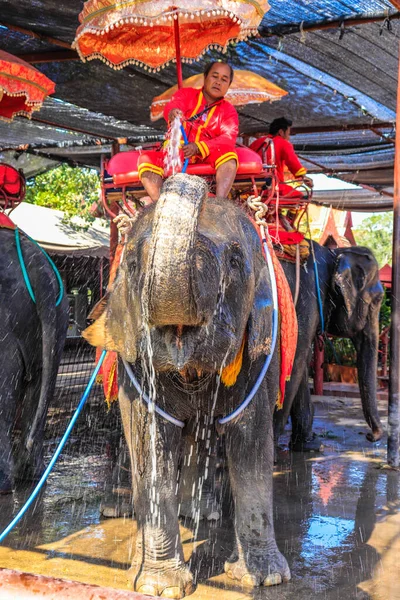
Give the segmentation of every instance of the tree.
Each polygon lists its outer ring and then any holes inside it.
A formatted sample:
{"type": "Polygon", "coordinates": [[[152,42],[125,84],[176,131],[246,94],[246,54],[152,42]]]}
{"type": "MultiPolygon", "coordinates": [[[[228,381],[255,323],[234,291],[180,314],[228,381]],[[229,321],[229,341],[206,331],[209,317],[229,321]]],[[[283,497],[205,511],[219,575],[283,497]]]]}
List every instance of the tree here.
{"type": "Polygon", "coordinates": [[[98,201],[100,185],[98,173],[93,169],[74,167],[63,164],[62,165],[36,177],[27,182],[26,202],[63,211],[65,220],[71,224],[72,217],[77,216],[83,219],[86,224],[86,229],[95,218],[89,213],[89,209],[94,202],[98,201]]]}
{"type": "Polygon", "coordinates": [[[380,267],[384,266],[387,263],[392,264],[392,244],[393,222],[393,213],[391,212],[377,214],[362,220],[357,230],[353,230],[357,244],[370,248],[374,253],[380,267]]]}

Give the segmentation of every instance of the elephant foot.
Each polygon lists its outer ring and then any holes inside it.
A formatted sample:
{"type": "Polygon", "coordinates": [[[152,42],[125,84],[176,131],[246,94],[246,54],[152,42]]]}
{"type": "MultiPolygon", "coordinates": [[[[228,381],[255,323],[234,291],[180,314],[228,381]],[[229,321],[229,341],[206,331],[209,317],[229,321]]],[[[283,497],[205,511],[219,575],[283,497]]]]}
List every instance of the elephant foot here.
{"type": "Polygon", "coordinates": [[[176,561],[160,561],[153,565],[144,564],[139,567],[133,566],[129,571],[130,578],[134,583],[134,590],[144,595],[153,596],[164,598],[177,599],[185,598],[195,591],[195,587],[192,574],[185,564],[176,565],[176,561]],[[170,565],[175,562],[174,566],[170,565]]]}
{"type": "Polygon", "coordinates": [[[292,439],[289,444],[290,450],[294,452],[321,452],[323,445],[314,433],[310,437],[306,438],[302,438],[296,437],[294,442],[292,439]]]}
{"type": "Polygon", "coordinates": [[[227,560],[224,567],[225,572],[230,578],[240,582],[242,585],[251,587],[266,586],[264,587],[278,585],[284,582],[288,582],[291,578],[290,570],[286,560],[277,548],[274,552],[268,552],[268,557],[262,557],[254,559],[240,559],[233,562],[227,560]]]}
{"type": "Polygon", "coordinates": [[[368,441],[373,443],[379,441],[382,437],[384,432],[382,426],[378,428],[374,429],[369,432],[366,434],[366,438],[368,441]]]}

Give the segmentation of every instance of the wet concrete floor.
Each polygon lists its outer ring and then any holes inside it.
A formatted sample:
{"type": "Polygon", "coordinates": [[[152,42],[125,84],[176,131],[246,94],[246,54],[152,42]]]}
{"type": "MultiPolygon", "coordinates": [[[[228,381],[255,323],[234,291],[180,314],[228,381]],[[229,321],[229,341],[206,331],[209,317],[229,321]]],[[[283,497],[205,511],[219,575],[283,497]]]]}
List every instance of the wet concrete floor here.
{"type": "MultiPolygon", "coordinates": [[[[208,599],[239,600],[254,598],[265,600],[351,600],[400,600],[400,473],[385,468],[386,440],[372,446],[365,438],[366,428],[358,398],[314,397],[316,416],[314,429],[325,446],[323,452],[316,454],[292,454],[285,449],[280,452],[275,470],[274,487],[277,542],[291,566],[292,581],[279,587],[247,590],[237,585],[223,574],[223,562],[229,555],[233,544],[231,523],[218,524],[202,523],[195,543],[192,528],[182,525],[181,531],[186,560],[191,557],[192,570],[197,573],[197,591],[190,597],[194,600],[208,599]]],[[[136,528],[134,519],[101,519],[99,509],[109,465],[106,448],[97,437],[82,450],[77,440],[72,440],[51,476],[46,489],[30,512],[0,547],[0,567],[122,589],[129,589],[126,572],[129,566],[136,528]]],[[[16,492],[13,496],[0,497],[0,529],[4,528],[28,495],[28,490],[16,492]]],[[[385,423],[386,402],[381,401],[381,415],[385,423]]],[[[54,446],[49,442],[49,457],[54,446]]]]}

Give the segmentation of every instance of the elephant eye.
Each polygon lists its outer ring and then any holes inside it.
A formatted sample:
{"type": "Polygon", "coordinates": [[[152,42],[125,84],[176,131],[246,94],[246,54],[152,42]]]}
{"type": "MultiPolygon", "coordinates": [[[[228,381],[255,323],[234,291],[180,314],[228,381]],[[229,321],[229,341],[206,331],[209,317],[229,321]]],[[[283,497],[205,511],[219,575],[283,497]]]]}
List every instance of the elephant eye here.
{"type": "Polygon", "coordinates": [[[130,260],[128,264],[128,267],[130,271],[135,271],[137,266],[137,261],[133,259],[134,260],[130,260]]]}
{"type": "Polygon", "coordinates": [[[233,254],[230,258],[230,266],[235,269],[239,269],[242,265],[242,260],[241,256],[237,254],[233,254]]]}

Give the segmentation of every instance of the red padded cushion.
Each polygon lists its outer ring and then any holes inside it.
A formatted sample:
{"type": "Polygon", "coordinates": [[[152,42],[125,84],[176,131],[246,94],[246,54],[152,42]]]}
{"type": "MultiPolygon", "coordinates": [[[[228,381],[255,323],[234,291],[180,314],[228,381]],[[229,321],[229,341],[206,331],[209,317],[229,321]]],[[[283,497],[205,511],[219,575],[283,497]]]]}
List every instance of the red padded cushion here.
{"type": "Polygon", "coordinates": [[[21,190],[21,180],[20,173],[13,167],[9,165],[5,164],[0,164],[0,188],[8,195],[18,195],[21,190]]]}
{"type": "Polygon", "coordinates": [[[140,154],[138,150],[133,151],[121,152],[114,155],[109,161],[107,165],[107,172],[112,176],[121,174],[125,174],[133,172],[137,172],[137,164],[140,154]]]}
{"type": "MultiPolygon", "coordinates": [[[[139,180],[137,169],[137,163],[141,152],[137,151],[131,151],[119,153],[113,156],[108,163],[107,168],[108,173],[113,176],[114,185],[124,185],[138,182],[139,180]]],[[[242,175],[254,176],[262,174],[263,169],[261,157],[252,150],[246,147],[237,147],[236,151],[238,155],[239,163],[237,174],[242,175]]],[[[193,175],[214,175],[216,170],[209,165],[202,163],[197,163],[193,164],[189,164],[186,173],[193,175]]]]}

